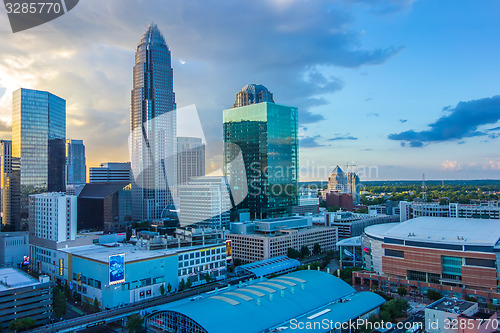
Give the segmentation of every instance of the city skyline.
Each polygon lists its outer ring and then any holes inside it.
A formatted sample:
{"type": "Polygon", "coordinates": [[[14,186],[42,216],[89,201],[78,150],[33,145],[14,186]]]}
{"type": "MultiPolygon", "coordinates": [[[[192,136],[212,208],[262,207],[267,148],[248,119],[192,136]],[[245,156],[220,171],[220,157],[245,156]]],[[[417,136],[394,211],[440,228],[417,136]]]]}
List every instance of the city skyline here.
{"type": "MultiPolygon", "coordinates": [[[[213,4],[210,11],[200,4],[183,4],[176,2],[144,5],[111,1],[103,7],[91,1],[81,4],[69,14],[45,25],[21,33],[4,35],[5,48],[0,51],[0,136],[9,139],[13,91],[23,87],[48,91],[67,100],[68,137],[84,139],[89,167],[105,161],[127,161],[128,122],[134,46],[138,36],[152,20],[157,23],[172,51],[176,96],[180,106],[197,104],[207,140],[207,173],[220,167],[222,162],[222,110],[228,108],[239,88],[248,83],[263,84],[271,90],[278,103],[299,107],[300,165],[307,174],[299,180],[326,180],[329,174],[314,176],[311,164],[318,168],[350,164],[372,167],[377,173],[362,175],[364,179],[420,179],[424,172],[427,179],[461,179],[500,178],[500,155],[496,151],[500,102],[498,95],[498,47],[495,42],[497,2],[483,2],[480,7],[471,2],[456,4],[453,8],[427,1],[379,1],[369,4],[359,1],[320,2],[277,1],[227,5],[223,2],[213,4]],[[103,18],[89,23],[85,17],[103,18]],[[231,42],[231,48],[220,47],[231,42]]],[[[6,15],[3,11],[0,15],[0,31],[10,31],[6,15]]]]}

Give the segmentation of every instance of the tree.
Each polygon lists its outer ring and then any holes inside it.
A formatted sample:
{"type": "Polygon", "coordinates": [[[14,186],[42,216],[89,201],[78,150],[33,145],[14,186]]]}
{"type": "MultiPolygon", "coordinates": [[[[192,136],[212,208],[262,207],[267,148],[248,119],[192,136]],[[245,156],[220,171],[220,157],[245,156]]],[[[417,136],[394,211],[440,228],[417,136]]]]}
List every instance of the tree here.
{"type": "Polygon", "coordinates": [[[288,248],[287,255],[288,257],[293,259],[297,259],[301,257],[301,253],[295,249],[293,248],[288,248]]]}
{"type": "Polygon", "coordinates": [[[404,287],[398,287],[397,292],[401,297],[403,297],[407,295],[407,289],[404,287]]]}
{"type": "Polygon", "coordinates": [[[314,255],[318,255],[321,254],[321,247],[319,243],[315,243],[313,247],[313,253],[314,255]]]}
{"type": "Polygon", "coordinates": [[[381,306],[380,317],[385,321],[393,321],[397,318],[402,317],[404,313],[409,307],[408,301],[402,298],[393,299],[388,301],[381,306]]]}
{"type": "Polygon", "coordinates": [[[53,303],[54,311],[57,317],[62,317],[65,315],[66,311],[66,307],[67,305],[65,297],[61,291],[57,288],[56,287],[53,291],[53,303]]]}
{"type": "Polygon", "coordinates": [[[23,331],[28,330],[36,326],[36,322],[34,319],[27,317],[28,318],[12,320],[9,324],[9,330],[14,331],[20,332],[23,331]]]}
{"type": "Polygon", "coordinates": [[[97,298],[95,298],[93,302],[92,309],[93,312],[95,313],[100,311],[99,303],[98,302],[97,298]]]}
{"type": "Polygon", "coordinates": [[[192,286],[192,282],[191,277],[188,277],[186,284],[186,287],[189,288],[192,286]]]}
{"type": "Polygon", "coordinates": [[[352,285],[352,272],[356,271],[363,270],[363,268],[354,266],[352,267],[345,268],[340,270],[340,275],[339,277],[347,283],[351,285],[352,285]]]}
{"type": "Polygon", "coordinates": [[[172,290],[172,284],[171,286],[170,281],[167,286],[167,293],[169,293],[169,295],[172,290]]]}
{"type": "Polygon", "coordinates": [[[162,284],[159,289],[160,289],[160,292],[162,296],[165,294],[165,288],[163,284],[162,284]]]}
{"type": "Polygon", "coordinates": [[[442,298],[441,294],[435,290],[433,289],[429,289],[427,292],[427,298],[433,302],[438,300],[442,298]]]}
{"type": "Polygon", "coordinates": [[[184,279],[182,278],[180,283],[179,284],[179,291],[181,291],[185,289],[186,287],[186,283],[184,279]]]}
{"type": "Polygon", "coordinates": [[[234,258],[233,261],[234,266],[237,267],[235,266],[240,266],[242,263],[241,259],[237,258],[234,258]]]}
{"type": "Polygon", "coordinates": [[[208,284],[211,280],[211,277],[209,273],[207,272],[205,276],[205,279],[208,284]]]}
{"type": "Polygon", "coordinates": [[[72,294],[72,296],[73,300],[77,301],[81,301],[81,298],[80,293],[79,295],[75,289],[72,294]]]}
{"type": "Polygon", "coordinates": [[[304,245],[304,246],[301,247],[300,252],[302,257],[306,257],[310,255],[310,252],[308,247],[304,245]]]}
{"type": "Polygon", "coordinates": [[[127,327],[128,332],[133,333],[138,333],[143,332],[143,330],[142,326],[144,322],[144,319],[138,314],[133,314],[128,317],[126,328],[127,327]]]}

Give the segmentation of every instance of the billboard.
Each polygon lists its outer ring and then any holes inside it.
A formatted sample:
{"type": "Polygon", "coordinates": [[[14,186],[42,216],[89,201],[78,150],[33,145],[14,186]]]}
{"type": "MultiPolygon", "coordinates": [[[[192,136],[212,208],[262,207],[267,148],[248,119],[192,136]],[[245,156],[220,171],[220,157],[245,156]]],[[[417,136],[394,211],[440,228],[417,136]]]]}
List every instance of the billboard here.
{"type": "Polygon", "coordinates": [[[231,240],[226,240],[226,260],[231,260],[232,258],[231,244],[231,240]]]}
{"type": "Polygon", "coordinates": [[[125,254],[115,254],[117,255],[113,255],[109,256],[109,285],[111,285],[125,282],[125,259],[124,261],[125,254]]]}

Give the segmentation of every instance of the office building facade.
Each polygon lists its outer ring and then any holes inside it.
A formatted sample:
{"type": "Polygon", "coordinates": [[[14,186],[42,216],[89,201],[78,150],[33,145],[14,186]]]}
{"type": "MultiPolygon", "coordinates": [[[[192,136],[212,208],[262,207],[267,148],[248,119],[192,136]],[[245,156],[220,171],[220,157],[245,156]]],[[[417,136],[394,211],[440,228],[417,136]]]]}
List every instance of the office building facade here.
{"type": "MultiPolygon", "coordinates": [[[[248,187],[248,195],[236,208],[249,210],[251,218],[266,218],[292,215],[292,207],[298,204],[297,186],[298,168],[298,143],[297,138],[298,112],[297,108],[273,103],[272,98],[250,98],[251,103],[235,101],[236,107],[223,111],[224,145],[224,171],[230,183],[240,183],[248,187]],[[243,158],[244,168],[230,164],[241,154],[243,158]]],[[[248,95],[247,91],[260,90],[259,96],[272,96],[262,85],[247,85],[241,90],[248,95]]]]}
{"type": "Polygon", "coordinates": [[[85,147],[82,140],[75,140],[71,139],[66,141],[66,185],[81,185],[86,183],[86,166],[85,147]]]}
{"type": "Polygon", "coordinates": [[[225,177],[221,176],[214,176],[210,177],[207,176],[191,179],[188,184],[179,186],[179,221],[181,227],[194,226],[212,228],[216,229],[229,228],[231,203],[230,199],[228,186],[225,177]]]}
{"type": "Polygon", "coordinates": [[[177,152],[176,135],[176,110],[175,95],[173,89],[173,70],[171,66],[171,54],[163,36],[156,25],[150,24],[146,30],[137,47],[135,55],[135,64],[133,70],[133,88],[131,93],[130,144],[131,166],[133,175],[132,182],[132,215],[135,220],[154,219],[159,218],[167,212],[167,207],[174,204],[173,195],[176,190],[177,177],[176,173],[177,165],[176,156],[177,152]]]}
{"type": "Polygon", "coordinates": [[[337,227],[312,226],[312,217],[290,217],[248,222],[233,222],[231,225],[231,233],[226,235],[226,239],[231,241],[232,256],[246,263],[287,255],[289,247],[300,251],[303,246],[307,246],[310,251],[312,251],[316,243],[320,245],[322,251],[334,250],[337,242],[337,227]]]}
{"type": "Polygon", "coordinates": [[[20,198],[21,194],[20,189],[20,159],[12,156],[12,141],[2,140],[0,142],[0,176],[1,196],[0,194],[2,217],[2,225],[8,226],[12,229],[21,230],[20,207],[20,198]]]}
{"type": "Polygon", "coordinates": [[[30,237],[35,237],[58,242],[76,239],[77,217],[77,200],[76,196],[70,196],[60,192],[48,192],[29,196],[29,227],[30,237]]]}
{"type": "MultiPolygon", "coordinates": [[[[66,153],[65,148],[66,126],[66,101],[59,97],[48,92],[21,88],[13,92],[12,135],[12,156],[20,158],[21,168],[21,191],[27,194],[31,193],[65,191],[65,171],[66,153]]],[[[27,201],[26,194],[23,198],[27,201]]]]}
{"type": "Polygon", "coordinates": [[[89,167],[89,183],[124,182],[131,182],[131,169],[130,162],[108,162],[104,163],[101,163],[99,167],[89,167]]]}
{"type": "Polygon", "coordinates": [[[189,137],[177,137],[177,180],[178,186],[186,184],[192,178],[201,177],[205,175],[205,146],[203,143],[201,138],[189,137]]]}

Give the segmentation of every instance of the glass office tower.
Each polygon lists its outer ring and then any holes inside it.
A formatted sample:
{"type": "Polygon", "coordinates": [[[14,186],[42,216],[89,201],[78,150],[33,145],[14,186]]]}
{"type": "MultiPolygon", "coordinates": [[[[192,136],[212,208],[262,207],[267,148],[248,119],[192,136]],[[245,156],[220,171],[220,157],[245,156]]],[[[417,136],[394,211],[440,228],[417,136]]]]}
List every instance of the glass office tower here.
{"type": "MultiPolygon", "coordinates": [[[[248,196],[236,208],[241,209],[248,209],[252,218],[267,218],[291,215],[292,206],[297,205],[298,151],[297,131],[298,125],[298,108],[272,103],[272,97],[265,87],[257,85],[257,89],[243,88],[244,96],[255,91],[266,99],[253,97],[254,104],[244,103],[244,106],[223,110],[224,145],[224,171],[231,183],[239,183],[246,177],[248,188],[248,196]],[[241,151],[245,166],[244,170],[239,168],[233,168],[231,163],[241,151]]],[[[241,91],[237,96],[237,103],[241,98],[241,91]]],[[[231,188],[231,192],[237,191],[240,189],[231,188]]]]}
{"type": "MultiPolygon", "coordinates": [[[[27,195],[32,193],[65,191],[65,154],[66,118],[66,101],[59,97],[48,92],[21,88],[13,93],[12,132],[12,156],[20,158],[21,168],[21,186],[22,198],[27,199],[27,195]]],[[[21,208],[26,208],[27,201],[23,199],[21,208]]]]}
{"type": "Polygon", "coordinates": [[[1,201],[2,217],[2,224],[11,226],[17,230],[21,230],[20,217],[20,159],[18,158],[12,157],[12,141],[0,140],[0,179],[1,193],[0,197],[1,201]]]}
{"type": "Polygon", "coordinates": [[[82,140],[76,140],[68,139],[66,142],[66,185],[82,185],[86,184],[86,168],[85,147],[82,140]]]}
{"type": "Polygon", "coordinates": [[[176,137],[176,112],[175,95],[173,91],[173,70],[171,66],[171,54],[163,36],[156,25],[150,24],[146,30],[137,47],[135,55],[135,64],[133,70],[133,88],[131,94],[131,124],[130,147],[132,178],[132,216],[134,220],[155,219],[164,216],[174,203],[172,194],[175,193],[177,178],[176,170],[177,166],[176,154],[177,150],[176,137]]]}

